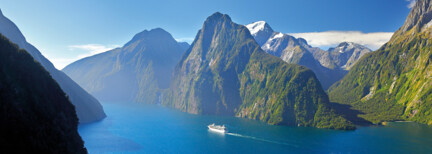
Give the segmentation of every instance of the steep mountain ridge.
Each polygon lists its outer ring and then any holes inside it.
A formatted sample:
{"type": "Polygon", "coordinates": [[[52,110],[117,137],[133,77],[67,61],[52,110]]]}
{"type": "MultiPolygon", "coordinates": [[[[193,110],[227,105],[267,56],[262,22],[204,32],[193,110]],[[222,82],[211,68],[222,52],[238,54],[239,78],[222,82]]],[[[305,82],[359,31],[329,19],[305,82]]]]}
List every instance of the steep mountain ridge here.
{"type": "Polygon", "coordinates": [[[81,123],[86,123],[101,120],[106,116],[100,103],[94,97],[89,94],[71,79],[67,75],[60,71],[56,69],[52,63],[41,54],[39,50],[32,45],[28,43],[23,35],[15,24],[7,18],[0,12],[0,33],[9,38],[11,42],[16,43],[20,48],[24,49],[49,72],[54,79],[58,82],[60,86],[63,90],[69,97],[69,98],[74,105],[76,109],[76,111],[81,123]]]}
{"type": "Polygon", "coordinates": [[[335,113],[329,106],[328,97],[321,87],[313,72],[304,67],[292,64],[288,64],[278,58],[265,53],[256,42],[246,27],[233,22],[227,14],[216,13],[207,18],[191,46],[186,52],[176,67],[173,80],[170,87],[164,94],[162,98],[162,104],[176,108],[186,112],[197,114],[228,115],[260,120],[272,124],[293,125],[340,129],[354,129],[350,122],[335,113]]]}

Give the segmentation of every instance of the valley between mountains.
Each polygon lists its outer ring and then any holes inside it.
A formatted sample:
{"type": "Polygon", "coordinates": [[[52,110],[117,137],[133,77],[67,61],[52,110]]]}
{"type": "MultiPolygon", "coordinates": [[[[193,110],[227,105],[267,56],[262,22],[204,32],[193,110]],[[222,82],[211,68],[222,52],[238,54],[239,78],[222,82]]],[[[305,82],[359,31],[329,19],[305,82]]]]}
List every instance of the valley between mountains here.
{"type": "MultiPolygon", "coordinates": [[[[325,133],[357,132],[336,130],[356,130],[363,126],[386,125],[390,122],[409,121],[432,126],[432,0],[412,0],[412,9],[404,23],[393,35],[390,40],[375,51],[368,48],[366,44],[344,41],[333,47],[326,49],[312,46],[306,39],[275,30],[265,21],[258,21],[244,25],[236,23],[228,14],[216,12],[205,18],[191,43],[176,40],[169,32],[161,28],[155,28],[141,31],[133,36],[123,46],[80,59],[59,70],[34,46],[28,42],[16,24],[0,12],[0,153],[8,153],[12,151],[19,153],[88,153],[87,149],[78,131],[79,125],[91,128],[91,124],[112,125],[103,119],[111,116],[106,114],[101,102],[109,102],[110,112],[117,107],[126,115],[128,109],[136,113],[137,109],[125,107],[127,101],[142,105],[154,105],[145,110],[169,108],[200,116],[194,117],[205,117],[213,120],[222,117],[242,120],[249,119],[254,122],[261,122],[266,126],[276,125],[291,126],[295,128],[311,127],[316,130],[334,129],[325,133]]],[[[291,145],[256,137],[232,133],[226,134],[244,139],[251,139],[268,144],[291,145]]],[[[187,121],[201,127],[203,120],[195,123],[187,121]]],[[[104,130],[108,135],[102,137],[112,137],[108,129],[104,130]]],[[[149,114],[136,114],[148,118],[149,114]]],[[[237,128],[252,125],[246,121],[244,126],[237,128]]],[[[171,115],[186,116],[177,113],[171,115]]],[[[278,128],[270,128],[274,130],[283,130],[278,128]]],[[[161,109],[163,113],[171,113],[161,109]]]]}
{"type": "Polygon", "coordinates": [[[216,13],[207,18],[191,45],[177,41],[167,32],[159,28],[139,33],[129,42],[120,48],[74,62],[63,69],[64,72],[97,98],[106,101],[130,101],[159,104],[195,114],[227,115],[261,120],[271,124],[309,126],[340,129],[354,129],[353,124],[377,124],[381,122],[407,119],[425,123],[432,123],[428,120],[430,115],[427,103],[428,91],[427,75],[413,75],[423,72],[427,73],[428,59],[427,53],[418,51],[429,51],[429,28],[427,23],[429,19],[430,5],[428,1],[419,1],[414,8],[422,8],[420,13],[413,9],[407,19],[407,23],[397,32],[389,42],[377,51],[372,51],[366,47],[352,42],[341,42],[338,46],[325,50],[309,45],[306,40],[275,31],[264,21],[258,21],[244,26],[234,23],[227,14],[216,13]],[[393,58],[389,58],[394,49],[400,54],[394,54],[393,58]],[[410,60],[413,55],[416,59],[410,60]]]}

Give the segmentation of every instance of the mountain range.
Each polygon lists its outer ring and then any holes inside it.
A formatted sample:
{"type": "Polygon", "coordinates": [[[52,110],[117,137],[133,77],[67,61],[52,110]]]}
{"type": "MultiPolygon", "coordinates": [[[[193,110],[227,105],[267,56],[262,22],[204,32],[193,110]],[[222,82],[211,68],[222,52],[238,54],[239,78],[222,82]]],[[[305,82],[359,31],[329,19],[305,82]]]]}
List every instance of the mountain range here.
{"type": "Polygon", "coordinates": [[[271,28],[269,24],[264,21],[258,21],[245,26],[249,29],[249,30],[254,38],[264,51],[277,57],[278,57],[287,62],[306,66],[314,72],[321,83],[324,89],[328,89],[331,85],[342,78],[352,66],[354,64],[365,54],[372,51],[364,46],[351,42],[343,42],[334,48],[330,48],[327,52],[317,47],[310,46],[304,38],[297,38],[280,32],[276,32],[271,28]]]}
{"type": "Polygon", "coordinates": [[[103,108],[97,99],[96,99],[88,93],[64,73],[56,69],[52,63],[41,54],[39,50],[29,43],[26,40],[24,36],[13,22],[4,16],[0,10],[0,33],[6,37],[12,42],[16,44],[21,48],[26,50],[32,57],[42,65],[59,84],[62,89],[68,96],[74,106],[75,106],[78,117],[81,123],[85,123],[97,121],[102,119],[106,117],[103,108]]]}
{"type": "Polygon", "coordinates": [[[159,28],[144,31],[136,35],[122,47],[96,55],[79,60],[65,67],[63,71],[88,91],[99,99],[105,101],[122,102],[126,101],[150,103],[159,103],[191,113],[198,114],[227,115],[261,120],[273,124],[296,125],[340,129],[354,129],[353,125],[330,108],[328,97],[316,78],[314,73],[305,67],[286,63],[278,58],[270,55],[263,51],[252,36],[247,28],[232,22],[229,16],[219,13],[215,13],[207,19],[192,45],[188,48],[188,44],[178,42],[167,32],[159,28]]]}
{"type": "Polygon", "coordinates": [[[309,45],[306,40],[275,31],[264,20],[245,25],[236,24],[228,15],[217,12],[207,18],[191,44],[176,41],[171,34],[161,28],[145,30],[137,34],[122,47],[81,59],[65,67],[62,73],[32,45],[27,41],[16,25],[0,12],[0,153],[80,153],[88,153],[78,132],[78,124],[97,121],[106,117],[99,100],[107,102],[132,102],[156,104],[177,109],[191,114],[232,116],[257,120],[274,125],[300,126],[347,130],[355,129],[358,124],[384,124],[388,121],[414,121],[432,126],[432,0],[417,0],[405,22],[394,34],[390,40],[376,51],[372,51],[365,46],[351,42],[342,42],[337,46],[325,50],[309,45]]]}
{"type": "Polygon", "coordinates": [[[192,44],[176,66],[171,87],[164,93],[161,104],[179,109],[186,112],[197,114],[228,115],[259,120],[272,124],[292,125],[339,129],[353,129],[354,127],[351,123],[341,116],[336,114],[329,106],[329,101],[327,96],[313,72],[305,67],[293,64],[289,64],[263,51],[245,26],[234,23],[227,14],[216,13],[207,18],[192,44]]]}
{"type": "Polygon", "coordinates": [[[397,31],[389,42],[374,52],[364,46],[351,42],[344,42],[326,51],[308,44],[306,40],[274,31],[266,22],[260,21],[245,26],[234,23],[227,14],[216,13],[207,18],[191,45],[176,41],[167,31],[158,28],[136,34],[133,39],[120,48],[82,59],[69,65],[62,70],[99,99],[105,101],[127,101],[160,104],[194,114],[227,115],[259,120],[272,124],[307,126],[340,129],[354,129],[352,123],[346,119],[351,111],[360,113],[358,118],[375,123],[398,120],[409,120],[432,124],[430,102],[429,63],[430,59],[431,7],[430,0],[419,0],[411,12],[403,26],[397,31]],[[340,104],[351,106],[341,111],[340,104]],[[324,90],[329,87],[329,98],[324,90]]]}
{"type": "Polygon", "coordinates": [[[432,41],[432,4],[431,0],[418,0],[415,4],[402,27],[395,32],[390,41],[374,52],[366,54],[351,68],[349,72],[343,79],[332,86],[329,90],[330,99],[334,102],[351,105],[353,109],[358,110],[363,113],[359,116],[372,122],[377,123],[386,121],[405,120],[414,121],[427,124],[432,125],[432,80],[431,76],[432,72],[432,41]]]}

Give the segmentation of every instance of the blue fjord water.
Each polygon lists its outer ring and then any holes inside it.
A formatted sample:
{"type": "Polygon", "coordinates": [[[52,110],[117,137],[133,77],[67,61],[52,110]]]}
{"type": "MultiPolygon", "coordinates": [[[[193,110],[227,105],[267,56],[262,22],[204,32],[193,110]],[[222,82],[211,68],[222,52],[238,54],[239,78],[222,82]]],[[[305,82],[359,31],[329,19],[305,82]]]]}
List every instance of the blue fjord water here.
{"type": "Polygon", "coordinates": [[[101,121],[89,124],[83,124],[79,126],[79,132],[85,142],[85,145],[90,153],[348,153],[432,153],[432,127],[410,122],[391,123],[387,126],[360,127],[354,131],[342,131],[302,127],[272,126],[258,121],[232,117],[218,116],[194,115],[181,112],[176,110],[155,105],[151,105],[127,103],[104,103],[103,105],[108,117],[101,121]],[[225,124],[229,131],[226,135],[209,131],[206,126],[212,123],[225,124]]]}

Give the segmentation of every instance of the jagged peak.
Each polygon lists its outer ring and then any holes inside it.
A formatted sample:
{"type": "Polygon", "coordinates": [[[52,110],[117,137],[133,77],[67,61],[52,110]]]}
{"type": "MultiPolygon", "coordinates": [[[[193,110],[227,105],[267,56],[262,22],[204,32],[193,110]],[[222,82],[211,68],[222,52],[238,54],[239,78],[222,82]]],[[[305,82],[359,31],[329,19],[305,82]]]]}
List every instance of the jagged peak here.
{"type": "Polygon", "coordinates": [[[338,47],[347,46],[351,46],[355,44],[358,45],[356,43],[352,42],[341,42],[338,46],[338,47]]]}
{"type": "Polygon", "coordinates": [[[331,52],[336,51],[342,53],[343,53],[347,50],[356,49],[362,49],[360,50],[366,49],[370,51],[371,51],[370,49],[363,45],[353,42],[341,42],[339,45],[333,48],[330,48],[327,50],[331,52]]]}
{"type": "Polygon", "coordinates": [[[252,23],[251,23],[245,26],[249,29],[264,29],[266,25],[269,25],[264,21],[257,21],[252,23]]]}
{"type": "Polygon", "coordinates": [[[210,15],[207,19],[205,23],[210,22],[219,21],[223,20],[231,22],[231,18],[226,14],[223,14],[219,12],[217,12],[213,13],[211,16],[210,15]]]}
{"type": "Polygon", "coordinates": [[[231,18],[226,14],[223,14],[219,12],[215,12],[206,19],[201,30],[212,29],[213,29],[218,25],[222,25],[231,24],[232,22],[231,18]]]}
{"type": "Polygon", "coordinates": [[[270,33],[271,33],[275,32],[273,30],[270,26],[266,21],[258,21],[254,22],[245,26],[248,28],[252,35],[256,35],[258,32],[263,31],[269,32],[270,33]]]}
{"type": "Polygon", "coordinates": [[[357,48],[362,47],[366,47],[358,43],[345,41],[346,42],[342,42],[336,47],[342,47],[346,46],[357,47],[357,48]]]}

